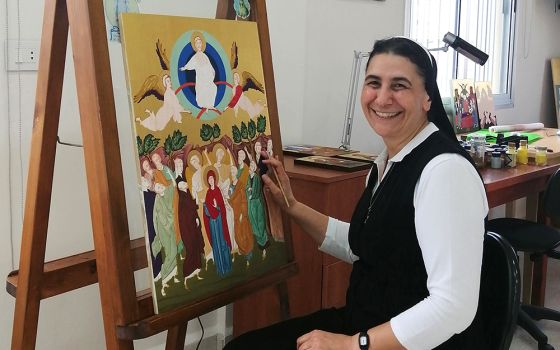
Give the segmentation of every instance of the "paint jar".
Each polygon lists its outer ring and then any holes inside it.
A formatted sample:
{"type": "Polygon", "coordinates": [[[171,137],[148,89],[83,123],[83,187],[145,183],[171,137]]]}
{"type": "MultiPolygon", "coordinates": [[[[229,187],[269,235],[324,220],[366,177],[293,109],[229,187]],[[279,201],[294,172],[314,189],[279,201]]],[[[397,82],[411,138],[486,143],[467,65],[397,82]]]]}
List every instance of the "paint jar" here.
{"type": "Polygon", "coordinates": [[[509,163],[506,165],[509,167],[516,167],[517,161],[517,154],[515,142],[508,142],[508,147],[506,153],[507,157],[509,157],[509,163]]]}
{"type": "Polygon", "coordinates": [[[503,147],[500,151],[501,157],[501,167],[503,168],[508,166],[510,162],[511,161],[509,157],[506,153],[506,149],[503,149],[503,147]]]}
{"type": "Polygon", "coordinates": [[[501,152],[497,151],[493,151],[491,155],[490,167],[496,169],[502,168],[503,162],[503,160],[501,156],[501,152]]]}
{"type": "Polygon", "coordinates": [[[486,139],[485,135],[480,134],[476,134],[472,136],[471,143],[471,149],[470,153],[473,160],[477,168],[483,168],[485,163],[486,139]]]}
{"type": "Polygon", "coordinates": [[[520,140],[519,143],[519,147],[517,150],[517,163],[520,164],[528,164],[528,151],[527,140],[520,140]]]}
{"type": "Polygon", "coordinates": [[[547,164],[547,147],[545,146],[536,146],[535,149],[536,149],[535,156],[535,162],[537,166],[546,166],[547,164]]]}

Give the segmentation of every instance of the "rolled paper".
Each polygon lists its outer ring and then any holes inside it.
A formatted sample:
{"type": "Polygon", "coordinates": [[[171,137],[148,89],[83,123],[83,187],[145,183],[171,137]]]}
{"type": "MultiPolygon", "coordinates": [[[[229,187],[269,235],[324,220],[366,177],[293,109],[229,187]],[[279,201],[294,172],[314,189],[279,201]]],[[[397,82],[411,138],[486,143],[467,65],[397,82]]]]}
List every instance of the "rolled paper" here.
{"type": "Polygon", "coordinates": [[[545,128],[543,123],[527,123],[525,124],[515,124],[509,125],[491,126],[489,129],[490,132],[496,133],[503,132],[515,131],[532,130],[545,128]]]}

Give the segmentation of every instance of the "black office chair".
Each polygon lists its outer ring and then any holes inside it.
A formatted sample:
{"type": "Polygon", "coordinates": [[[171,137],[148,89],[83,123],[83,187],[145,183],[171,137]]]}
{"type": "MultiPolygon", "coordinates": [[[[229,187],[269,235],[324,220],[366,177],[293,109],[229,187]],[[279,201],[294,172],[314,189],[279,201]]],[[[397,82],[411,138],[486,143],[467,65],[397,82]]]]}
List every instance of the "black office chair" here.
{"type": "Polygon", "coordinates": [[[478,309],[473,324],[480,323],[484,330],[484,349],[501,350],[506,350],[510,347],[516,325],[520,302],[520,274],[517,254],[511,245],[501,235],[488,231],[484,239],[484,244],[479,301],[478,309]]]}
{"type": "MultiPolygon", "coordinates": [[[[489,231],[497,232],[509,241],[516,250],[530,254],[532,261],[545,255],[560,260],[560,230],[548,225],[536,223],[528,220],[512,218],[500,218],[498,219],[489,220],[487,227],[489,231]]],[[[518,324],[530,334],[538,343],[538,350],[555,350],[548,342],[548,338],[538,327],[535,321],[543,319],[560,321],[560,312],[548,308],[522,304],[518,317],[518,324]]],[[[543,206],[545,214],[552,222],[560,223],[560,168],[550,179],[544,194],[543,206]]]]}

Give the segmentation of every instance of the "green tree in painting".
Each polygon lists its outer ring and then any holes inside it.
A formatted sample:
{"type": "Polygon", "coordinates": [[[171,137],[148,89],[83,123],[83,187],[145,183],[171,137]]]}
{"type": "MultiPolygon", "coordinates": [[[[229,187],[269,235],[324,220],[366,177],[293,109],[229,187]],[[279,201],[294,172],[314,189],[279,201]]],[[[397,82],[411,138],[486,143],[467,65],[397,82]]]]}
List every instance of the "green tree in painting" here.
{"type": "Polygon", "coordinates": [[[241,131],[240,130],[238,126],[234,125],[232,127],[232,134],[234,142],[235,143],[241,143],[242,141],[241,131]]]}
{"type": "Polygon", "coordinates": [[[248,139],[248,129],[246,124],[244,123],[246,122],[241,122],[240,130],[241,132],[241,138],[244,139],[248,139]]]}
{"type": "Polygon", "coordinates": [[[212,126],[207,124],[203,124],[200,130],[200,136],[203,141],[212,141],[219,138],[221,134],[221,130],[219,126],[215,124],[212,126]]]}
{"type": "Polygon", "coordinates": [[[140,157],[149,155],[158,145],[160,140],[159,138],[155,138],[152,134],[149,134],[145,136],[144,140],[139,136],[137,136],[137,143],[138,153],[140,157]]]}
{"type": "Polygon", "coordinates": [[[187,136],[183,135],[180,130],[175,130],[172,135],[168,135],[164,143],[164,151],[167,155],[171,156],[173,152],[175,152],[182,149],[186,143],[187,141],[187,136]]]}
{"type": "Polygon", "coordinates": [[[266,129],[266,117],[262,115],[261,115],[257,118],[257,122],[256,126],[257,132],[262,134],[265,133],[266,129]]]}
{"type": "Polygon", "coordinates": [[[213,137],[214,139],[218,139],[219,138],[221,134],[221,130],[219,126],[216,124],[214,124],[213,129],[213,137]]]}
{"type": "Polygon", "coordinates": [[[255,139],[257,129],[256,127],[256,123],[251,119],[248,124],[248,137],[251,141],[254,137],[255,139]]]}

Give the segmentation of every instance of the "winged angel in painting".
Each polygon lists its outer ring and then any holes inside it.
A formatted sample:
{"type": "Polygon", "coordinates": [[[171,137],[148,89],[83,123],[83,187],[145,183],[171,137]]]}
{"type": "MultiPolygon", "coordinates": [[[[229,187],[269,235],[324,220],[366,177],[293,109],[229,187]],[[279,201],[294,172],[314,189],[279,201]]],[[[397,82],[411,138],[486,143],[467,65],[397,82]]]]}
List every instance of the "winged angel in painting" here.
{"type": "Polygon", "coordinates": [[[181,113],[192,113],[184,108],[180,103],[172,86],[171,79],[169,73],[169,61],[167,57],[166,52],[159,39],[156,44],[156,50],[162,70],[159,75],[154,74],[147,77],[137,93],[134,96],[134,102],[138,103],[148,96],[153,96],[160,100],[163,100],[163,104],[155,113],[147,108],[148,117],[144,119],[136,118],[136,121],[146,128],[152,131],[158,131],[163,130],[171,119],[178,123],[182,123],[182,117],[181,113]]]}
{"type": "Polygon", "coordinates": [[[233,108],[236,118],[239,110],[240,109],[248,113],[250,118],[256,118],[263,110],[267,106],[260,99],[253,103],[245,94],[249,89],[253,89],[262,93],[264,93],[264,87],[251,73],[244,71],[241,74],[236,70],[238,66],[238,49],[235,41],[233,42],[231,50],[231,65],[233,73],[233,95],[230,102],[225,109],[233,108]]]}

